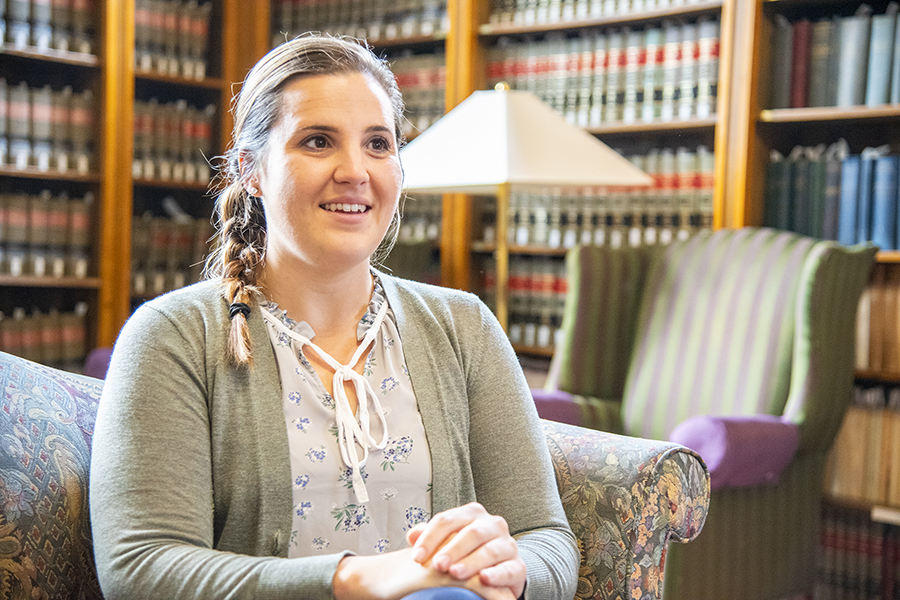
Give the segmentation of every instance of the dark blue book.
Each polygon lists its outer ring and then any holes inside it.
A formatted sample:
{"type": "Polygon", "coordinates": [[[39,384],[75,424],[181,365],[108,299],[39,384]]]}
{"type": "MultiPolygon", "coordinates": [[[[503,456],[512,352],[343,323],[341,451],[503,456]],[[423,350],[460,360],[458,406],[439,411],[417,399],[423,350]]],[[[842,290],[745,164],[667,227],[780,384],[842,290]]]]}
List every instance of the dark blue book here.
{"type": "Polygon", "coordinates": [[[841,173],[840,196],[840,207],[838,227],[838,241],[845,245],[851,245],[857,243],[857,202],[859,186],[860,155],[850,155],[843,160],[841,173]]]}
{"type": "Polygon", "coordinates": [[[825,145],[811,149],[809,156],[808,171],[808,196],[807,235],[818,238],[824,238],[824,223],[826,176],[825,145]]]}
{"type": "Polygon", "coordinates": [[[861,153],[857,205],[857,242],[871,241],[872,235],[873,195],[874,189],[874,167],[876,160],[886,152],[873,148],[867,148],[861,153]]]}
{"type": "Polygon", "coordinates": [[[789,166],[783,155],[776,151],[772,151],[766,173],[766,198],[764,208],[764,226],[787,230],[790,226],[790,171],[789,166]]]}
{"type": "Polygon", "coordinates": [[[828,147],[825,157],[825,187],[824,191],[822,235],[823,239],[838,240],[838,228],[840,209],[841,176],[843,161],[849,153],[848,143],[842,139],[828,147]]]}
{"type": "Polygon", "coordinates": [[[789,162],[791,166],[791,193],[792,205],[791,230],[804,235],[810,235],[810,161],[805,148],[800,148],[801,152],[796,152],[797,148],[791,153],[789,162]]]}
{"type": "Polygon", "coordinates": [[[898,173],[900,173],[900,156],[895,155],[875,158],[873,183],[872,242],[883,250],[890,250],[897,249],[897,203],[898,173]]]}

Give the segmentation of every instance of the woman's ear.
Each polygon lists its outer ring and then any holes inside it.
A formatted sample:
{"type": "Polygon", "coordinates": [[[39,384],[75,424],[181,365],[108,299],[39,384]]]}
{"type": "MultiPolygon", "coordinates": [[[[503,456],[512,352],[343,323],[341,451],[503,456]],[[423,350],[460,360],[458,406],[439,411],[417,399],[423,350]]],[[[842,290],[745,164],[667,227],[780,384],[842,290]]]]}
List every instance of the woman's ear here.
{"type": "Polygon", "coordinates": [[[242,186],[247,193],[252,196],[257,197],[261,196],[261,191],[258,178],[251,166],[252,161],[246,151],[242,151],[239,155],[238,160],[238,164],[240,175],[240,181],[242,186]]]}

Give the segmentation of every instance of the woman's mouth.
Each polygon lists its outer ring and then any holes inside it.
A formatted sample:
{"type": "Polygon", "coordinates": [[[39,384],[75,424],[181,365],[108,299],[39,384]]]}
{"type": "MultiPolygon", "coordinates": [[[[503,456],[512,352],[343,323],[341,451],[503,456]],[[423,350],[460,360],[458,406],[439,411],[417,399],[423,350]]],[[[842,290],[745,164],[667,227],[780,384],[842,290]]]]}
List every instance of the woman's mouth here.
{"type": "Polygon", "coordinates": [[[368,211],[371,207],[361,204],[337,203],[328,203],[321,205],[321,208],[331,212],[354,213],[363,213],[368,211]]]}

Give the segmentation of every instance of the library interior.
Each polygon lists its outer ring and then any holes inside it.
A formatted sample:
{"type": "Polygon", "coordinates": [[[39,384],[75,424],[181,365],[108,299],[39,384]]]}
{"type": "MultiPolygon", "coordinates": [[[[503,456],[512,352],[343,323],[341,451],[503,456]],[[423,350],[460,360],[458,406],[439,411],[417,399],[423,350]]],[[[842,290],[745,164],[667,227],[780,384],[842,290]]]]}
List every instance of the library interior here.
{"type": "Polygon", "coordinates": [[[234,99],[251,68],[272,49],[309,31],[354,38],[386,61],[403,96],[401,163],[406,165],[396,242],[374,267],[387,276],[471,292],[494,314],[520,366],[547,441],[562,504],[582,557],[575,598],[613,600],[900,600],[900,2],[881,0],[234,0],[0,0],[0,556],[0,598],[102,598],[93,555],[87,494],[93,428],[112,350],[122,328],[140,306],[205,279],[204,265],[217,240],[216,198],[223,187],[222,165],[235,128],[234,99]]]}

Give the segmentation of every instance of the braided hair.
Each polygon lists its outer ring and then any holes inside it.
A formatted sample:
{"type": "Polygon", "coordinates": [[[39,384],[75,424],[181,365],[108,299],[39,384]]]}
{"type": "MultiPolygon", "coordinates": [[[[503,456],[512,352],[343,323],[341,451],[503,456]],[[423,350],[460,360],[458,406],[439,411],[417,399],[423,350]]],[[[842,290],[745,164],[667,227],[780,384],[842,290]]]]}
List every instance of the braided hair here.
{"type": "MultiPolygon", "coordinates": [[[[205,278],[221,280],[223,294],[230,307],[231,325],[226,353],[228,361],[237,366],[252,365],[252,351],[248,321],[250,304],[261,294],[259,278],[265,262],[266,226],[264,210],[260,198],[245,189],[248,179],[256,170],[265,152],[269,133],[281,116],[283,91],[288,83],[301,76],[351,73],[356,72],[370,76],[385,90],[393,109],[397,141],[402,144],[403,101],[395,79],[386,61],[378,58],[357,39],[342,36],[338,37],[319,34],[304,34],[274,48],[255,65],[245,79],[231,106],[234,119],[232,142],[219,166],[219,187],[214,218],[217,231],[214,247],[206,262],[205,278]]],[[[388,252],[396,239],[399,221],[399,207],[378,253],[388,252]]]]}

